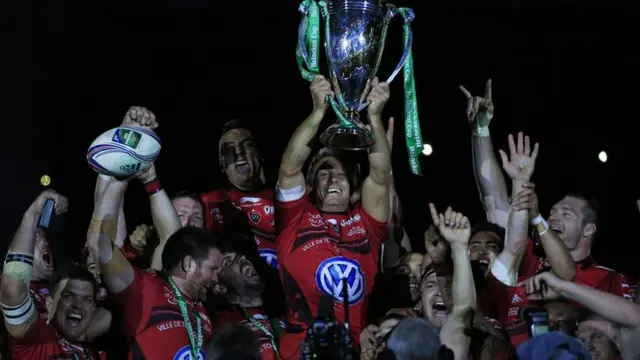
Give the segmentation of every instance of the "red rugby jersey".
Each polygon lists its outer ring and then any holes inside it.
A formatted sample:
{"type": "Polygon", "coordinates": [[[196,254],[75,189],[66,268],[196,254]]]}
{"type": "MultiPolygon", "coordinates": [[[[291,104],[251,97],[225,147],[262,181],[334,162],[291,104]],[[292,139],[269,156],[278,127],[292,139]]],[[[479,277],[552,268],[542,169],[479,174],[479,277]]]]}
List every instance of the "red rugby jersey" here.
{"type": "Polygon", "coordinates": [[[387,223],[377,221],[366,212],[360,203],[347,212],[338,214],[321,212],[310,202],[307,194],[301,193],[297,200],[287,201],[282,197],[278,198],[278,226],[282,231],[277,239],[277,253],[280,260],[280,272],[286,295],[287,309],[286,327],[280,341],[280,352],[283,359],[298,359],[300,350],[300,346],[306,335],[306,330],[318,314],[319,302],[322,295],[333,296],[336,320],[340,323],[344,323],[344,304],[342,279],[347,278],[351,335],[356,344],[365,325],[366,313],[366,306],[378,268],[380,248],[387,231],[387,223]]]}
{"type": "Polygon", "coordinates": [[[48,326],[43,318],[39,316],[37,327],[33,334],[27,338],[21,339],[17,339],[9,336],[9,343],[12,359],[17,360],[47,360],[51,359],[68,360],[82,359],[91,360],[106,360],[106,353],[100,352],[90,344],[85,344],[77,342],[70,342],[60,336],[52,327],[48,326]]]}
{"type": "MultiPolygon", "coordinates": [[[[191,350],[188,334],[175,296],[171,287],[163,278],[156,274],[136,269],[134,280],[131,285],[121,292],[112,296],[121,307],[123,315],[124,335],[133,342],[127,359],[156,359],[160,360],[189,359],[191,350]]],[[[207,344],[212,335],[212,328],[211,323],[204,307],[201,303],[191,301],[185,297],[193,330],[196,332],[196,316],[202,320],[203,348],[199,354],[202,358],[206,358],[205,352],[207,344]]]]}
{"type": "Polygon", "coordinates": [[[246,214],[250,225],[253,231],[260,255],[263,258],[274,268],[278,268],[278,260],[275,249],[275,245],[276,233],[274,221],[274,193],[272,189],[264,189],[258,192],[246,192],[233,187],[231,188],[222,188],[214,190],[208,193],[202,194],[202,199],[205,205],[206,220],[205,221],[207,229],[211,229],[224,227],[224,216],[221,206],[226,201],[230,201],[232,205],[246,214]]]}
{"type": "MultiPolygon", "coordinates": [[[[262,308],[247,308],[247,315],[251,317],[253,321],[258,323],[265,327],[269,332],[269,335],[255,326],[252,321],[250,321],[240,309],[233,309],[216,313],[212,321],[214,330],[220,326],[227,324],[236,324],[248,327],[251,330],[257,335],[260,340],[260,355],[262,360],[277,360],[278,358],[274,350],[271,336],[274,336],[274,341],[277,347],[278,341],[275,337],[277,336],[272,326],[270,319],[264,314],[262,308]]],[[[284,328],[284,324],[280,323],[281,328],[284,328]]]]}
{"type": "MultiPolygon", "coordinates": [[[[524,287],[514,287],[506,286],[490,274],[488,280],[486,293],[488,298],[485,303],[496,307],[486,309],[487,314],[492,314],[505,325],[510,336],[512,343],[516,348],[528,339],[527,323],[520,319],[520,308],[542,305],[528,300],[524,287]]],[[[592,288],[619,295],[627,299],[632,300],[629,284],[624,276],[610,269],[597,265],[590,256],[583,260],[576,263],[577,276],[574,282],[592,288]]],[[[536,256],[534,251],[535,241],[528,240],[526,252],[523,258],[518,277],[518,282],[522,282],[534,275],[551,269],[547,259],[536,256]]],[[[574,307],[580,305],[573,303],[574,307]]]]}

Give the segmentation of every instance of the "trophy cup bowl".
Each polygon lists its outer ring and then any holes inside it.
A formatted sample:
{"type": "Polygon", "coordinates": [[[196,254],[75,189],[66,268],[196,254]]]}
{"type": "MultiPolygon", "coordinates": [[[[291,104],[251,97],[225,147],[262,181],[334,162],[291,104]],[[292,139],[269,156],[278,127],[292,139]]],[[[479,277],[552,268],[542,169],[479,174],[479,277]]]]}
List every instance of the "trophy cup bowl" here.
{"type": "MultiPolygon", "coordinates": [[[[377,73],[382,58],[389,23],[398,12],[396,7],[381,0],[328,0],[322,12],[324,23],[325,51],[330,79],[334,93],[338,110],[347,122],[339,121],[331,126],[319,137],[324,146],[348,150],[366,150],[375,144],[371,133],[360,119],[360,112],[368,106],[366,98],[370,91],[372,82],[377,73]]],[[[398,73],[406,61],[412,41],[412,36],[408,36],[407,45],[399,64],[386,82],[389,83],[398,73]]],[[[304,19],[300,27],[299,42],[304,45],[305,38],[304,19]]],[[[306,62],[307,52],[303,49],[303,56],[306,62]]],[[[413,16],[404,20],[409,23],[413,16]]]]}

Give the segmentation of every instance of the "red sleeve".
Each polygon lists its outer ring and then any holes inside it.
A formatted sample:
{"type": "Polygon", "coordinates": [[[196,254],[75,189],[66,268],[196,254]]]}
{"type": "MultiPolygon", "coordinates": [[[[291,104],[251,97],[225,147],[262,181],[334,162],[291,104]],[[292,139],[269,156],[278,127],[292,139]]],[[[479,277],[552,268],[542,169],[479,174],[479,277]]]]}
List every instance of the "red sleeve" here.
{"type": "Polygon", "coordinates": [[[121,249],[122,254],[126,257],[129,262],[133,263],[141,254],[139,251],[134,248],[128,240],[126,240],[123,245],[121,249]]]}
{"type": "Polygon", "coordinates": [[[604,268],[600,266],[595,266],[579,272],[575,280],[576,283],[592,288],[617,295],[629,300],[632,300],[631,289],[626,279],[623,275],[619,274],[612,270],[604,268]]]}
{"type": "Polygon", "coordinates": [[[506,323],[506,314],[508,309],[501,309],[501,307],[508,307],[505,303],[505,298],[508,298],[508,287],[501,282],[500,282],[490,271],[486,281],[486,287],[480,303],[483,315],[497,320],[502,323],[506,323]]]}
{"type": "Polygon", "coordinates": [[[382,222],[377,220],[368,214],[365,209],[361,202],[358,205],[358,206],[356,211],[361,217],[366,230],[370,240],[373,246],[379,248],[384,241],[388,231],[388,221],[382,222]]]}
{"type": "Polygon", "coordinates": [[[122,311],[126,316],[123,316],[123,327],[125,336],[129,338],[135,337],[143,316],[143,300],[144,284],[148,281],[147,277],[153,276],[152,275],[136,268],[134,268],[135,275],[131,284],[125,289],[119,293],[113,294],[113,298],[120,307],[122,311]]]}
{"type": "Polygon", "coordinates": [[[276,191],[276,227],[279,232],[283,231],[291,224],[296,222],[309,204],[309,199],[305,189],[304,188],[283,190],[278,188],[276,191]]]}
{"type": "Polygon", "coordinates": [[[634,296],[635,291],[633,291],[629,282],[625,276],[621,274],[617,274],[613,280],[611,292],[628,300],[633,302],[635,300],[634,296]]]}

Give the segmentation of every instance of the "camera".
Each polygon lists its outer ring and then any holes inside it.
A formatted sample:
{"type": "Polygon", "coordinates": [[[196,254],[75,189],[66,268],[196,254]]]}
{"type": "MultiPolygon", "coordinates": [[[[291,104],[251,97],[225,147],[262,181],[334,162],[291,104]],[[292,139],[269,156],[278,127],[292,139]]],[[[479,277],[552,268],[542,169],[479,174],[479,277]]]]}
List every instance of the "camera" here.
{"type": "Polygon", "coordinates": [[[527,327],[530,338],[545,334],[550,331],[549,330],[548,313],[546,309],[536,308],[523,308],[520,314],[522,319],[527,322],[527,327]]]}

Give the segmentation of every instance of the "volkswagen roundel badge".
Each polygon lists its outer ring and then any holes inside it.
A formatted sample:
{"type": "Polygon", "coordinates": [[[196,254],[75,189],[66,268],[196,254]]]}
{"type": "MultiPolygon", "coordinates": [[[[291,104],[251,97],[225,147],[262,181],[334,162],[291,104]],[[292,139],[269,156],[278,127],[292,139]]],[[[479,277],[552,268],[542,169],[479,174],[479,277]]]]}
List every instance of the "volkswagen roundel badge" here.
{"type": "Polygon", "coordinates": [[[365,289],[365,278],[358,261],[341,257],[333,257],[323,261],[319,266],[316,272],[315,280],[318,288],[325,294],[333,297],[334,301],[344,303],[343,294],[343,279],[346,278],[347,290],[349,305],[353,305],[363,300],[365,289]]]}

